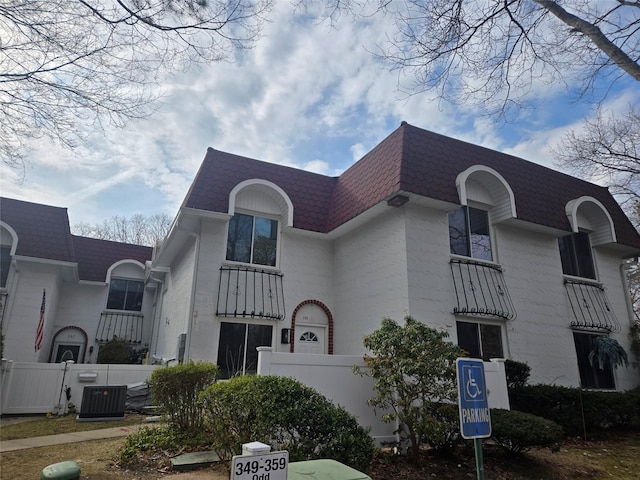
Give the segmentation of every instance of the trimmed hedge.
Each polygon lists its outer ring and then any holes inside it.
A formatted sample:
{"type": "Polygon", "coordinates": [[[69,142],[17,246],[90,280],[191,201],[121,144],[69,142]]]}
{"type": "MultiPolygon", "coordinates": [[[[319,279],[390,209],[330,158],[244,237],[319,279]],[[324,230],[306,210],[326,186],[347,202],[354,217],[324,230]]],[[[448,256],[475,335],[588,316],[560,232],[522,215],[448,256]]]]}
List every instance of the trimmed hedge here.
{"type": "Polygon", "coordinates": [[[559,443],[563,436],[563,430],[559,425],[552,421],[530,414],[514,410],[491,409],[492,438],[499,446],[508,451],[515,454],[523,453],[533,447],[551,447],[559,443]]]}
{"type": "Polygon", "coordinates": [[[206,425],[212,441],[212,446],[221,459],[226,460],[241,453],[241,444],[256,441],[271,445],[276,450],[285,449],[289,451],[290,461],[300,461],[318,458],[331,458],[364,472],[368,470],[375,450],[373,440],[365,429],[358,424],[357,419],[343,408],[335,405],[318,392],[291,378],[272,376],[241,376],[210,386],[201,396],[206,416],[206,425]]]}
{"type": "Polygon", "coordinates": [[[170,423],[181,432],[196,433],[203,431],[204,419],[202,408],[199,402],[199,394],[216,381],[218,372],[217,365],[206,362],[196,362],[190,361],[189,363],[154,370],[148,381],[154,402],[161,407],[163,413],[169,416],[170,423]]]}
{"type": "Polygon", "coordinates": [[[544,385],[532,385],[510,389],[510,403],[512,409],[528,413],[554,421],[562,427],[567,435],[574,436],[582,435],[585,429],[590,432],[618,426],[624,426],[640,421],[640,388],[623,392],[593,391],[567,387],[544,385]]]}

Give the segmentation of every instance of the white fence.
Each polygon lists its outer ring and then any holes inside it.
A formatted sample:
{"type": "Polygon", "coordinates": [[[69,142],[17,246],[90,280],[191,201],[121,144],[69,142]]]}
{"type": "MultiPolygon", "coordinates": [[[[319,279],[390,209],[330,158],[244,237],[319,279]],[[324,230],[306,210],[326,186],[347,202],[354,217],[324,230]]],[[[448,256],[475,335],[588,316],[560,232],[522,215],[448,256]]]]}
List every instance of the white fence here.
{"type": "MultiPolygon", "coordinates": [[[[397,428],[395,424],[382,423],[381,418],[384,412],[375,412],[373,408],[367,405],[367,399],[373,396],[373,381],[370,377],[355,375],[352,370],[354,365],[365,367],[362,356],[301,354],[273,352],[271,347],[258,347],[258,375],[275,375],[294,378],[304,384],[322,393],[334,403],[343,407],[357,418],[362,426],[370,427],[372,437],[378,442],[391,441],[395,440],[394,432],[397,428]]],[[[489,407],[509,409],[509,403],[503,359],[496,359],[489,362],[484,362],[489,407]]]]}
{"type": "Polygon", "coordinates": [[[0,414],[43,414],[47,413],[66,414],[69,402],[74,403],[79,410],[84,386],[95,385],[105,386],[110,385],[129,385],[145,381],[158,366],[138,365],[115,365],[59,363],[37,363],[15,362],[3,359],[0,380],[0,414]],[[70,395],[67,399],[67,388],[70,395]]]}
{"type": "MultiPolygon", "coordinates": [[[[81,405],[83,388],[89,385],[128,385],[145,381],[158,366],[136,365],[110,365],[59,363],[55,364],[14,362],[3,360],[0,387],[0,414],[42,414],[46,413],[63,414],[67,412],[68,402],[73,402],[78,409],[81,405]],[[65,394],[68,387],[71,399],[65,394]]],[[[271,347],[258,347],[258,374],[291,377],[320,392],[336,404],[343,407],[357,418],[362,426],[371,427],[371,434],[378,442],[395,440],[396,425],[383,423],[381,419],[383,412],[377,412],[367,404],[367,399],[373,396],[373,381],[370,377],[355,375],[352,370],[354,365],[365,367],[362,356],[299,354],[273,352],[271,347]]],[[[489,406],[493,408],[509,408],[504,361],[499,359],[484,363],[489,406]]]]}

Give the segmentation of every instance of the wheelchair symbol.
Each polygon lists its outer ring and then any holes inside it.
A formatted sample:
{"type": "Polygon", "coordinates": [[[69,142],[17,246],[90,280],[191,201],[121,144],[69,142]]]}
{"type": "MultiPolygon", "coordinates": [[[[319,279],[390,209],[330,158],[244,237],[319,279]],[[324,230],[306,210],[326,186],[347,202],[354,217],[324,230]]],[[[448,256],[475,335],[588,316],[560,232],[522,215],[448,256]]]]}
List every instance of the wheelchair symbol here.
{"type": "Polygon", "coordinates": [[[475,401],[484,400],[484,392],[478,384],[477,382],[479,377],[481,380],[482,371],[480,367],[468,366],[463,367],[464,374],[464,396],[466,401],[475,401]]]}

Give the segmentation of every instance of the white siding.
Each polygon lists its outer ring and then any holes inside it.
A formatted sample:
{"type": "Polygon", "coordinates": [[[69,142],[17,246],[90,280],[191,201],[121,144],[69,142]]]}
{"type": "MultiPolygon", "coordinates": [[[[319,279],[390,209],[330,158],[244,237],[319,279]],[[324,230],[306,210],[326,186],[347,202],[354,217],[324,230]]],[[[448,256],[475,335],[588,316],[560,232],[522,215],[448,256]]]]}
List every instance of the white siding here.
{"type": "Polygon", "coordinates": [[[404,211],[390,207],[382,215],[340,238],[335,243],[334,267],[335,271],[334,288],[335,307],[334,354],[357,354],[364,353],[363,336],[379,328],[382,318],[389,317],[400,321],[408,311],[407,248],[404,211]]]}

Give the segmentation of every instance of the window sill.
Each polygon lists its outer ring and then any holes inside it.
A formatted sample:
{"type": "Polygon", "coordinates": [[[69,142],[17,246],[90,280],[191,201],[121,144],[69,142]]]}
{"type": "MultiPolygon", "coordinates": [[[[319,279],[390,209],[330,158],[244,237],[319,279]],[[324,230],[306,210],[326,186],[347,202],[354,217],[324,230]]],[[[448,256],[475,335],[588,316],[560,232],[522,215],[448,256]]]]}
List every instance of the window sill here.
{"type": "Polygon", "coordinates": [[[228,261],[227,259],[222,265],[223,268],[227,267],[240,268],[244,268],[248,270],[265,271],[275,273],[282,273],[278,267],[264,265],[244,263],[240,262],[228,261]]]}
{"type": "Polygon", "coordinates": [[[470,263],[482,265],[485,265],[489,267],[500,269],[502,268],[500,264],[494,261],[490,261],[481,259],[454,254],[450,254],[450,260],[460,261],[466,263],[470,263]]]}

